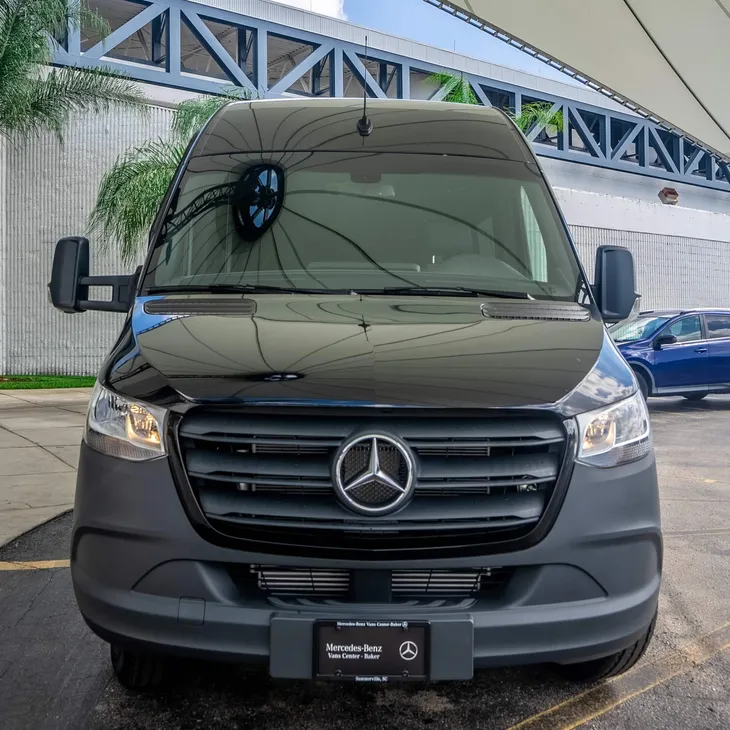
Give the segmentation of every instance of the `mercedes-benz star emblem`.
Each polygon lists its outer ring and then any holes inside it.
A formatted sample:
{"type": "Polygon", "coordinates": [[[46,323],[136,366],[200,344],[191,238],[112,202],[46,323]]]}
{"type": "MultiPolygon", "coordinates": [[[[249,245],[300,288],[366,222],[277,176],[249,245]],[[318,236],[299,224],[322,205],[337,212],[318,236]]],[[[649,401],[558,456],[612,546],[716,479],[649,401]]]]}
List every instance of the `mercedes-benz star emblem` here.
{"type": "Polygon", "coordinates": [[[406,661],[411,661],[417,657],[418,653],[418,647],[414,642],[410,641],[405,641],[400,645],[399,649],[399,653],[402,659],[406,661]]]}
{"type": "Polygon", "coordinates": [[[335,458],[333,466],[333,479],[337,496],[344,505],[356,512],[369,515],[380,515],[390,513],[405,505],[412,495],[415,479],[415,465],[413,456],[408,446],[395,437],[372,433],[358,436],[344,442],[335,458]]]}

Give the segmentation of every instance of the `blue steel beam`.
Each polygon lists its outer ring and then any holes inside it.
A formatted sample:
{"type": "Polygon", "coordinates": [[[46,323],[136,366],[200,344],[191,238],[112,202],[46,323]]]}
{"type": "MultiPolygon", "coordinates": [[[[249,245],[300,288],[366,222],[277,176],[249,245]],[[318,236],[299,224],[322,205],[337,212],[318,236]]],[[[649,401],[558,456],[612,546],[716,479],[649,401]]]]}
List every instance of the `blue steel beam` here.
{"type": "Polygon", "coordinates": [[[489,108],[492,107],[492,104],[481,86],[478,81],[473,78],[474,77],[469,77],[470,84],[475,94],[479,100],[482,105],[489,108]]]}
{"type": "Polygon", "coordinates": [[[168,9],[168,4],[167,0],[156,0],[151,4],[125,24],[113,31],[101,41],[84,53],[85,58],[100,58],[146,25],[151,22],[168,9]]]}
{"type": "Polygon", "coordinates": [[[232,83],[243,87],[254,93],[258,92],[246,75],[197,13],[189,11],[186,6],[182,10],[184,18],[191,30],[212,57],[220,64],[232,83]]]}
{"type": "Polygon", "coordinates": [[[237,28],[237,41],[238,45],[237,49],[238,57],[238,65],[244,72],[254,44],[255,42],[255,33],[245,28],[237,28]]]}
{"type": "Polygon", "coordinates": [[[166,75],[173,77],[180,77],[181,73],[181,48],[180,41],[181,19],[181,12],[179,7],[171,7],[168,11],[168,26],[166,68],[166,75]]]}
{"type": "Polygon", "coordinates": [[[256,60],[254,72],[254,76],[256,80],[257,91],[260,96],[265,96],[268,92],[268,32],[266,28],[259,27],[255,29],[256,39],[256,60]]]}
{"type": "Polygon", "coordinates": [[[658,156],[665,168],[671,172],[675,173],[679,172],[677,164],[659,136],[657,130],[649,127],[649,138],[658,156]]]}
{"type": "Polygon", "coordinates": [[[328,55],[333,49],[332,43],[326,45],[322,45],[314,51],[290,71],[270,89],[268,95],[273,96],[280,96],[286,92],[289,87],[328,55]]]}
{"type": "Polygon", "coordinates": [[[167,12],[158,16],[152,20],[152,35],[151,60],[153,64],[163,63],[165,60],[164,40],[165,40],[167,12]]]}
{"type": "MultiPolygon", "coordinates": [[[[549,119],[560,113],[562,114],[565,121],[564,127],[567,129],[567,121],[565,111],[565,103],[562,101],[555,101],[552,105],[549,111],[549,115],[545,115],[549,119]]],[[[526,134],[528,141],[534,142],[538,134],[544,130],[549,125],[545,122],[539,122],[534,124],[532,128],[526,134]]]]}
{"type": "MultiPolygon", "coordinates": [[[[203,93],[218,93],[231,83],[250,89],[262,97],[279,96],[311,69],[313,95],[343,96],[345,76],[348,70],[365,83],[371,95],[385,97],[393,80],[397,79],[397,98],[410,98],[414,72],[428,74],[446,70],[439,66],[377,49],[369,54],[379,65],[378,79],[372,76],[360,60],[363,46],[187,0],[149,0],[145,8],[85,53],[81,54],[81,34],[78,28],[69,28],[65,45],[52,44],[54,65],[88,68],[105,67],[123,72],[139,81],[203,93]],[[181,14],[199,42],[225,72],[230,82],[181,72],[181,14]],[[268,51],[269,33],[316,49],[269,89],[268,83],[268,51]],[[167,45],[163,68],[105,57],[108,53],[148,24],[153,28],[152,56],[160,62],[162,34],[166,28],[167,45]],[[245,46],[233,59],[202,18],[244,29],[245,46]],[[327,58],[329,62],[329,88],[321,86],[320,79],[327,58]],[[253,83],[245,72],[245,61],[253,53],[253,83]]],[[[513,113],[520,114],[524,96],[551,104],[553,109],[562,111],[565,124],[556,146],[536,140],[541,129],[531,129],[528,135],[537,154],[567,161],[723,190],[730,192],[730,169],[727,164],[674,132],[661,132],[672,137],[668,146],[657,132],[662,128],[651,119],[606,109],[469,73],[468,78],[480,103],[489,107],[489,92],[505,94],[513,113]],[[612,121],[632,126],[614,147],[611,140],[612,121]],[[585,144],[586,150],[570,149],[569,136],[573,128],[585,144]],[[630,145],[636,142],[637,162],[621,159],[630,145]],[[598,143],[580,112],[589,113],[592,128],[600,130],[598,143]],[[655,152],[663,168],[651,163],[650,150],[655,152]],[[691,145],[692,152],[686,160],[685,144],[691,145]]],[[[114,0],[120,4],[135,0],[114,0]]]]}
{"type": "Polygon", "coordinates": [[[582,116],[575,109],[569,109],[568,114],[568,119],[564,119],[564,125],[572,125],[577,132],[587,149],[594,157],[601,158],[605,158],[604,152],[587,126],[582,116]]]}
{"type": "Polygon", "coordinates": [[[359,79],[363,85],[367,88],[372,96],[379,98],[387,98],[385,93],[365,67],[363,63],[357,54],[347,50],[345,52],[346,60],[351,69],[359,79]]]}
{"type": "MultiPolygon", "coordinates": [[[[312,94],[315,96],[320,96],[324,95],[325,91],[329,91],[331,96],[331,84],[329,89],[324,89],[321,82],[323,73],[328,60],[330,59],[332,54],[330,54],[318,62],[312,69],[312,94]]],[[[332,78],[330,75],[330,82],[332,78]]]]}

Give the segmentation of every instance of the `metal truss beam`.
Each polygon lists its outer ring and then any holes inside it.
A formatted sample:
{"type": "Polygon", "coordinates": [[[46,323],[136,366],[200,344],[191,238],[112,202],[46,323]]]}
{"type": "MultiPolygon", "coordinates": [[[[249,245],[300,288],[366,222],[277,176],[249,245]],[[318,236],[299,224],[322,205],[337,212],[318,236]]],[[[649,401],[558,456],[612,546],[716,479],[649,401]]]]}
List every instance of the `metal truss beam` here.
{"type": "Polygon", "coordinates": [[[230,55],[197,13],[196,13],[183,6],[182,11],[185,20],[194,34],[212,57],[222,66],[232,83],[246,88],[253,93],[257,93],[257,89],[251,82],[235,60],[230,55]]]}
{"type": "MultiPolygon", "coordinates": [[[[415,84],[429,74],[446,70],[433,64],[370,48],[367,58],[379,65],[374,77],[362,61],[366,50],[363,46],[187,0],[146,0],[146,7],[82,54],[80,28],[69,27],[64,43],[52,43],[53,64],[91,68],[103,66],[120,71],[139,81],[209,94],[220,93],[225,86],[239,85],[264,98],[284,95],[295,83],[301,82],[296,94],[343,97],[347,79],[354,75],[373,97],[384,98],[394,90],[399,98],[410,98],[415,84]],[[181,27],[184,22],[200,45],[227,76],[225,80],[184,72],[181,27]],[[283,39],[313,49],[281,77],[269,87],[269,46],[283,39]],[[133,36],[139,38],[150,54],[147,65],[131,59],[126,63],[117,49],[112,59],[108,54],[133,36]],[[205,21],[227,25],[237,32],[233,58],[205,21]],[[246,71],[249,61],[253,71],[251,79],[246,71]],[[312,76],[308,85],[305,75],[312,76]]],[[[563,129],[556,140],[539,135],[543,128],[536,125],[527,135],[538,155],[672,181],[730,191],[730,166],[674,131],[666,131],[650,118],[614,111],[468,73],[468,79],[479,102],[485,106],[500,105],[508,98],[510,110],[519,115],[524,98],[550,103],[553,110],[563,113],[563,129]],[[612,131],[616,124],[627,128],[621,140],[612,145],[612,131]],[[621,159],[633,144],[636,150],[635,159],[621,159]],[[584,147],[576,148],[578,138],[584,147]]],[[[442,99],[444,89],[436,89],[431,98],[442,99]]],[[[115,5],[126,3],[139,7],[133,0],[115,0],[115,5]]],[[[428,0],[439,5],[441,0],[428,0]]]]}
{"type": "Polygon", "coordinates": [[[362,84],[366,86],[371,95],[378,98],[387,98],[386,93],[367,70],[357,54],[349,50],[345,50],[346,60],[348,64],[359,79],[362,84]]]}
{"type": "MultiPolygon", "coordinates": [[[[526,134],[528,141],[534,142],[537,137],[548,125],[546,121],[543,121],[535,124],[526,134]]],[[[565,117],[565,106],[564,102],[558,101],[553,103],[549,111],[549,113],[546,117],[551,118],[560,113],[565,117]]],[[[567,118],[566,120],[566,127],[567,125],[567,118]]]]}
{"type": "Polygon", "coordinates": [[[568,118],[563,120],[565,125],[570,124],[576,131],[591,155],[600,159],[605,159],[605,154],[604,150],[588,128],[582,116],[577,110],[568,109],[568,118]]]}
{"type": "Polygon", "coordinates": [[[317,64],[325,59],[328,54],[332,52],[333,48],[332,43],[325,45],[323,44],[309,55],[286,74],[273,86],[268,91],[267,96],[280,96],[286,92],[292,85],[317,64]]]}

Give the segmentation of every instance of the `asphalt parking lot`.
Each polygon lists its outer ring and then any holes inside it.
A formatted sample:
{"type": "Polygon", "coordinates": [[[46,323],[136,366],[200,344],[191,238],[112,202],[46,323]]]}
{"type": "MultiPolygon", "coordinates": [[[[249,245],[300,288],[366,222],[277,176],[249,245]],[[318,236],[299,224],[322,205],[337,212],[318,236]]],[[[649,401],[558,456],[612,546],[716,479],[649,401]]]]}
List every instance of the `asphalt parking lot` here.
{"type": "Polygon", "coordinates": [[[272,681],[264,673],[228,666],[178,663],[168,686],[153,693],[135,695],[121,688],[112,677],[107,647],[86,628],[74,604],[67,561],[71,516],[66,514],[0,548],[0,729],[84,729],[253,728],[260,730],[311,730],[323,728],[413,729],[600,728],[687,728],[728,730],[730,723],[730,398],[718,397],[692,404],[677,398],[651,402],[661,489],[666,553],[659,622],[653,643],[639,666],[621,678],[595,686],[582,686],[562,681],[546,667],[479,672],[473,682],[425,687],[360,687],[272,681]]]}

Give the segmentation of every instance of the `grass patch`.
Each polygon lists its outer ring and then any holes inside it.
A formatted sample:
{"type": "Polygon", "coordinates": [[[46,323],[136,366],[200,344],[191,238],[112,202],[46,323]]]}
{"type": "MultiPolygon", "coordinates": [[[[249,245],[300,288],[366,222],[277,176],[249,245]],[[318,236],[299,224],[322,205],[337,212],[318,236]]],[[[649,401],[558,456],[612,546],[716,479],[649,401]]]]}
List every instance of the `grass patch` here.
{"type": "Polygon", "coordinates": [[[4,376],[0,375],[0,390],[21,389],[41,389],[64,388],[74,388],[93,387],[96,381],[95,377],[77,376],[26,376],[20,375],[16,376],[12,375],[4,376]]]}

